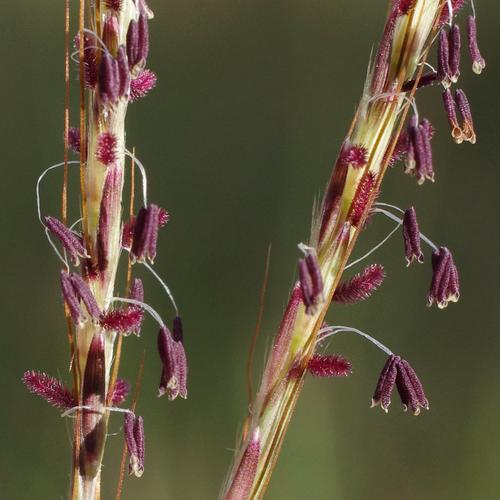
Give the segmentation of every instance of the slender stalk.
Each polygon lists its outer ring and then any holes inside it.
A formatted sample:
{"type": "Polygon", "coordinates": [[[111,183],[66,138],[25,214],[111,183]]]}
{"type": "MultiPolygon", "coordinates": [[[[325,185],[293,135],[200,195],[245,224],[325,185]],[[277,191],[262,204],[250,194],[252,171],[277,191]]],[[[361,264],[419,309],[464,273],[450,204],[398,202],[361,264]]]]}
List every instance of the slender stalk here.
{"type": "Polygon", "coordinates": [[[266,490],[297,401],[300,395],[308,362],[313,354],[318,334],[348,259],[377,193],[393,151],[410,101],[407,94],[401,91],[404,83],[416,77],[414,89],[422,69],[417,64],[424,60],[427,49],[426,45],[432,36],[442,6],[439,0],[417,0],[403,12],[395,10],[397,2],[392,2],[379,51],[369,74],[360,104],[356,112],[353,124],[344,142],[329,183],[317,218],[313,224],[309,246],[315,249],[322,278],[324,299],[315,310],[308,310],[301,302],[297,303],[297,284],[291,294],[281,327],[276,337],[263,374],[261,385],[249,414],[250,424],[237,453],[223,494],[223,498],[234,498],[234,486],[239,470],[245,467],[246,452],[257,429],[260,434],[260,450],[255,474],[250,489],[237,498],[262,498],[266,490]],[[363,158],[357,162],[348,158],[357,152],[363,158]]]}

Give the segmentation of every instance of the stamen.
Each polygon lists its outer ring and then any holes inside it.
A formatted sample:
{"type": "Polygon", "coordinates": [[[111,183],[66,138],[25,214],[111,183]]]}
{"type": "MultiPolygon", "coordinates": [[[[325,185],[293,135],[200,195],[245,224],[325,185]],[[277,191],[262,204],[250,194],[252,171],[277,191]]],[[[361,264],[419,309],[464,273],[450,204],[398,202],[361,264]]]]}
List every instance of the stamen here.
{"type": "MultiPolygon", "coordinates": [[[[381,206],[385,206],[396,210],[404,214],[404,211],[400,208],[394,205],[388,204],[389,203],[376,202],[375,204],[376,206],[372,209],[373,213],[380,213],[384,215],[395,222],[399,223],[398,227],[403,224],[403,220],[390,212],[386,210],[379,208],[381,206]]],[[[430,246],[434,251],[438,249],[437,245],[435,245],[424,233],[419,232],[420,239],[430,246]]]]}
{"type": "MultiPolygon", "coordinates": [[[[473,72],[479,75],[486,66],[486,63],[480,52],[477,39],[477,27],[476,23],[475,14],[468,17],[467,30],[469,52],[472,60],[472,68],[473,72]]],[[[474,5],[471,3],[472,7],[474,5]]]]}
{"type": "Polygon", "coordinates": [[[476,141],[476,134],[475,134],[471,110],[469,102],[465,93],[462,89],[456,89],[455,94],[455,100],[457,104],[458,108],[463,119],[462,129],[463,135],[464,140],[469,142],[474,145],[476,141]]]}
{"type": "Polygon", "coordinates": [[[453,83],[457,82],[460,74],[459,65],[460,67],[461,45],[461,40],[460,29],[457,24],[453,24],[453,25],[450,29],[448,36],[449,36],[449,50],[450,48],[449,56],[450,78],[453,83]]]}

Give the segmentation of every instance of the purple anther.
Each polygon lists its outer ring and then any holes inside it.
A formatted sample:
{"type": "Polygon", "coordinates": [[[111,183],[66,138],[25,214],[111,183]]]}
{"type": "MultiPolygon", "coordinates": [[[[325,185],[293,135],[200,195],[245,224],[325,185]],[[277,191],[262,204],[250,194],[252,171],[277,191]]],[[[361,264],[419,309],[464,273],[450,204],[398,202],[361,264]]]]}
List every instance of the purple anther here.
{"type": "Polygon", "coordinates": [[[424,392],[423,387],[418,377],[413,369],[406,360],[401,359],[397,366],[396,386],[405,410],[410,409],[415,416],[419,415],[421,408],[429,410],[429,404],[424,392]]]}
{"type": "Polygon", "coordinates": [[[477,29],[476,20],[474,16],[470,15],[468,18],[467,27],[468,45],[470,56],[472,60],[472,68],[475,74],[480,74],[485,67],[486,63],[480,52],[477,39],[477,29]]]}
{"type": "Polygon", "coordinates": [[[46,226],[52,234],[59,239],[63,247],[69,255],[74,265],[77,266],[80,262],[80,258],[84,258],[88,257],[86,250],[82,242],[82,239],[74,233],[55,217],[47,216],[44,220],[46,226]]]}
{"type": "Polygon", "coordinates": [[[396,381],[397,373],[397,366],[400,360],[400,356],[390,355],[380,374],[378,381],[372,400],[371,408],[379,404],[383,410],[387,413],[390,405],[392,392],[396,381]]]}
{"type": "Polygon", "coordinates": [[[403,223],[402,228],[406,260],[408,266],[415,260],[420,263],[423,263],[424,259],[424,255],[421,249],[420,234],[415,208],[411,207],[405,211],[403,218],[403,223]]]}

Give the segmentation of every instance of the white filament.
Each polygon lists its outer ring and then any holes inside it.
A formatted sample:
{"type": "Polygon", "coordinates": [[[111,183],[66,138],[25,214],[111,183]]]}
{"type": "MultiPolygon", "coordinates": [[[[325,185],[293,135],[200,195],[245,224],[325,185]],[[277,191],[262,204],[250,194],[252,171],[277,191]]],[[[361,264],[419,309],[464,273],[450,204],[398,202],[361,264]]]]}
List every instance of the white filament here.
{"type": "MultiPolygon", "coordinates": [[[[39,220],[41,224],[45,227],[45,225],[42,219],[41,213],[40,192],[39,188],[41,182],[47,173],[55,168],[59,168],[65,165],[65,161],[60,163],[56,164],[49,167],[45,170],[42,173],[39,177],[36,184],[36,193],[37,211],[39,220]]],[[[69,164],[80,164],[80,161],[76,160],[72,160],[67,162],[69,166],[69,164]]]]}
{"type": "Polygon", "coordinates": [[[361,257],[352,262],[345,266],[345,270],[353,266],[362,261],[374,252],[379,248],[387,241],[388,241],[393,234],[400,228],[401,224],[402,223],[398,223],[396,227],[382,240],[375,246],[361,257]]]}
{"type": "Polygon", "coordinates": [[[144,206],[147,206],[147,178],[145,168],[144,166],[133,153],[132,154],[129,150],[125,149],[126,154],[133,160],[134,164],[136,164],[140,170],[142,177],[143,202],[144,206]]]}
{"type": "Polygon", "coordinates": [[[62,418],[70,416],[76,412],[80,410],[88,410],[93,412],[97,414],[104,415],[105,411],[117,412],[122,413],[127,413],[132,415],[136,415],[131,410],[122,408],[105,406],[102,410],[98,410],[90,406],[82,405],[80,406],[76,406],[69,409],[62,413],[61,416],[62,418]]]}
{"type": "Polygon", "coordinates": [[[65,257],[62,256],[58,249],[56,245],[53,241],[50,235],[49,229],[45,226],[45,231],[47,239],[49,243],[52,247],[57,256],[65,266],[68,271],[69,271],[69,265],[65,257]]]}
{"type": "Polygon", "coordinates": [[[151,266],[145,262],[141,262],[155,277],[159,282],[164,289],[168,296],[175,310],[176,314],[176,315],[180,315],[172,293],[167,285],[151,266]]]}
{"type": "Polygon", "coordinates": [[[344,326],[330,326],[320,330],[318,336],[317,343],[319,343],[330,337],[335,335],[339,333],[354,333],[359,335],[367,339],[384,352],[390,356],[393,355],[392,351],[383,344],[369,335],[362,331],[352,327],[344,326]]]}

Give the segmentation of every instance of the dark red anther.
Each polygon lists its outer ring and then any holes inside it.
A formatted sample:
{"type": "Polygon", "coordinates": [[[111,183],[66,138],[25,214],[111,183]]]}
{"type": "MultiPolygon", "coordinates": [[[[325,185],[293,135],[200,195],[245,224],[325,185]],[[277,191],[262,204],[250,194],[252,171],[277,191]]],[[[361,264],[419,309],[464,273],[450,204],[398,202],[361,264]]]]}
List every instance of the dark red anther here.
{"type": "Polygon", "coordinates": [[[413,369],[406,360],[401,359],[397,366],[396,386],[402,402],[404,406],[405,411],[409,408],[415,416],[419,415],[421,408],[429,410],[429,404],[424,392],[423,387],[418,377],[413,369]]]}
{"type": "Polygon", "coordinates": [[[119,80],[119,97],[129,98],[130,86],[131,78],[128,63],[127,55],[125,46],[121,45],[118,50],[117,55],[117,61],[119,80]]]}
{"type": "Polygon", "coordinates": [[[458,80],[460,72],[461,42],[460,28],[457,24],[453,24],[453,26],[451,27],[448,35],[449,39],[449,63],[450,75],[449,75],[451,82],[456,83],[458,80]]]}
{"type": "Polygon", "coordinates": [[[78,297],[72,284],[70,276],[67,272],[63,270],[60,274],[60,280],[62,292],[65,303],[68,308],[70,314],[74,323],[78,324],[83,322],[82,314],[81,313],[79,297],[78,297]]]}
{"type": "Polygon", "coordinates": [[[456,89],[455,94],[455,100],[463,120],[462,123],[462,131],[464,140],[469,142],[473,145],[476,141],[476,137],[470,105],[465,92],[461,89],[456,89]]]}
{"type": "Polygon", "coordinates": [[[445,110],[451,129],[451,133],[452,137],[456,143],[460,144],[464,139],[462,130],[458,122],[456,111],[456,105],[454,100],[450,89],[445,89],[442,95],[445,110]]]}
{"type": "Polygon", "coordinates": [[[162,364],[162,371],[159,389],[159,396],[166,394],[171,401],[179,395],[179,383],[177,365],[177,356],[176,347],[170,332],[166,326],[160,328],[158,335],[158,350],[162,364]]]}
{"type": "Polygon", "coordinates": [[[486,63],[480,52],[477,39],[477,29],[476,20],[474,16],[470,15],[468,18],[467,28],[468,44],[470,56],[472,60],[472,68],[475,74],[480,74],[485,67],[486,63]]]}
{"type": "Polygon", "coordinates": [[[119,95],[119,91],[120,85],[118,71],[118,66],[117,62],[108,52],[104,52],[101,58],[98,74],[99,88],[100,97],[104,105],[108,105],[109,102],[113,104],[117,102],[119,95]]]}
{"type": "Polygon", "coordinates": [[[424,255],[421,249],[420,238],[420,233],[415,208],[411,207],[405,211],[403,219],[403,224],[402,228],[406,260],[408,266],[415,260],[421,264],[424,260],[424,255]]]}
{"type": "Polygon", "coordinates": [[[151,204],[146,207],[141,207],[138,214],[135,222],[131,254],[133,261],[143,262],[147,259],[153,262],[156,255],[156,251],[158,232],[160,225],[160,209],[156,204],[151,204]]]}
{"type": "Polygon", "coordinates": [[[74,273],[70,276],[70,280],[74,290],[79,299],[83,302],[90,316],[94,319],[99,319],[101,312],[93,294],[88,285],[80,275],[76,273],[74,273]]]}
{"type": "Polygon", "coordinates": [[[447,247],[441,247],[434,251],[432,257],[432,262],[433,274],[430,288],[427,299],[429,307],[435,302],[440,309],[447,307],[449,302],[457,302],[459,298],[459,281],[458,272],[451,253],[447,247]]]}
{"type": "Polygon", "coordinates": [[[63,247],[70,257],[73,264],[77,266],[80,262],[80,258],[84,258],[88,257],[86,250],[82,242],[82,239],[74,233],[55,217],[48,216],[44,219],[47,229],[59,239],[63,247]]]}
{"type": "Polygon", "coordinates": [[[437,57],[438,63],[438,67],[437,71],[439,80],[441,80],[445,86],[445,87],[449,87],[451,80],[450,55],[450,51],[448,35],[443,27],[439,32],[438,47],[438,53],[437,57]]]}
{"type": "Polygon", "coordinates": [[[371,408],[380,404],[381,408],[387,413],[389,407],[391,403],[391,398],[397,375],[397,366],[401,358],[398,356],[390,355],[380,374],[378,381],[372,400],[371,408]]]}

